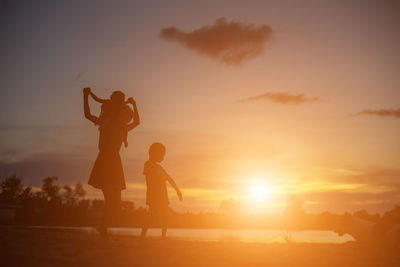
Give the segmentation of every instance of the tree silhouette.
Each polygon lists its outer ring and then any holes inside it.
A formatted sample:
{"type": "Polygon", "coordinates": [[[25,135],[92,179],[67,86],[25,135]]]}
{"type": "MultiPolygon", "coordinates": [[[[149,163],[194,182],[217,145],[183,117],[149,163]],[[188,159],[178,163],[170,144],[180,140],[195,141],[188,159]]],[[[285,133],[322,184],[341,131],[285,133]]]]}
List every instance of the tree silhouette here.
{"type": "Polygon", "coordinates": [[[77,183],[74,188],[71,187],[67,185],[64,186],[63,189],[64,190],[63,195],[64,200],[67,205],[73,205],[71,206],[77,205],[79,200],[85,197],[86,192],[83,187],[81,183],[77,183]]]}
{"type": "Polygon", "coordinates": [[[59,199],[59,196],[60,186],[54,184],[54,182],[58,180],[58,177],[54,176],[52,177],[47,177],[43,179],[43,183],[41,188],[42,190],[42,195],[45,199],[49,201],[53,201],[59,199]]]}
{"type": "Polygon", "coordinates": [[[13,175],[1,179],[0,184],[0,203],[7,204],[22,204],[20,203],[31,196],[31,187],[25,187],[22,183],[21,178],[17,177],[15,173],[13,175]]]}

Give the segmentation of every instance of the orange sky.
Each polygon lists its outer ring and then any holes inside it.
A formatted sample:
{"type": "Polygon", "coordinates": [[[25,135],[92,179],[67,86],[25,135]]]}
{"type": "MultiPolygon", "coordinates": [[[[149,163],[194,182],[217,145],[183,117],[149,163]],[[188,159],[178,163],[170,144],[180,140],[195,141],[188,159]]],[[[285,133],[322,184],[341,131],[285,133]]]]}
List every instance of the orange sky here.
{"type": "MultiPolygon", "coordinates": [[[[400,66],[398,5],[389,1],[353,3],[339,1],[323,3],[319,1],[222,1],[215,3],[182,1],[136,3],[97,1],[93,3],[48,3],[2,4],[0,32],[7,42],[2,42],[0,129],[0,176],[14,172],[24,177],[25,183],[39,186],[42,177],[56,175],[62,183],[86,182],[97,152],[97,129],[83,117],[82,88],[89,85],[98,96],[107,97],[113,90],[120,89],[137,100],[142,124],[129,135],[129,148],[121,150],[128,186],[123,196],[141,206],[144,202],[144,178],[141,173],[149,145],[157,140],[167,146],[167,156],[163,165],[182,189],[186,201],[180,205],[171,191],[172,207],[181,211],[217,211],[221,201],[232,198],[240,202],[243,210],[250,212],[280,212],[288,196],[295,194],[305,201],[305,208],[313,213],[326,210],[340,212],[364,209],[381,212],[399,203],[400,167],[399,116],[400,82],[398,72],[400,66]],[[264,184],[266,198],[254,198],[253,184],[264,184]],[[159,33],[171,27],[175,30],[166,35],[159,33]],[[222,26],[216,20],[223,17],[222,26]],[[236,26],[243,30],[239,35],[236,26]],[[358,114],[366,109],[368,114],[358,114]]],[[[91,197],[101,196],[99,192],[86,186],[91,197]]],[[[93,110],[99,110],[92,101],[93,110]]]]}

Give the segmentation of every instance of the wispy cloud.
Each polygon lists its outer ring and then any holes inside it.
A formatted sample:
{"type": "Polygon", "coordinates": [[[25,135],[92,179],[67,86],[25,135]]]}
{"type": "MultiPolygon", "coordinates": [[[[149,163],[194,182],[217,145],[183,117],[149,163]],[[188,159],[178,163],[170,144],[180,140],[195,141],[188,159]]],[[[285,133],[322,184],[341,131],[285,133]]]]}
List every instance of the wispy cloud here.
{"type": "Polygon", "coordinates": [[[253,96],[243,99],[238,100],[237,102],[244,102],[261,100],[265,100],[281,104],[301,104],[307,102],[312,102],[319,101],[320,99],[316,97],[308,97],[303,94],[297,94],[279,93],[275,93],[270,92],[262,94],[254,96],[253,96]]]}
{"type": "Polygon", "coordinates": [[[204,26],[187,33],[174,27],[163,28],[160,33],[160,37],[165,40],[178,42],[190,49],[219,61],[228,65],[239,65],[245,61],[259,55],[263,52],[265,44],[272,39],[272,29],[267,25],[256,26],[249,24],[245,24],[234,21],[228,21],[224,18],[220,18],[212,25],[204,26]]]}
{"type": "Polygon", "coordinates": [[[357,193],[368,193],[375,194],[381,193],[392,192],[395,188],[391,186],[381,185],[380,186],[362,183],[344,183],[329,181],[325,181],[321,180],[319,181],[315,181],[306,183],[296,186],[296,188],[289,191],[292,194],[297,194],[317,192],[334,192],[357,193]]]}
{"type": "Polygon", "coordinates": [[[391,117],[400,118],[400,108],[396,108],[398,109],[367,109],[360,112],[357,114],[364,115],[373,115],[383,117],[391,117]]]}

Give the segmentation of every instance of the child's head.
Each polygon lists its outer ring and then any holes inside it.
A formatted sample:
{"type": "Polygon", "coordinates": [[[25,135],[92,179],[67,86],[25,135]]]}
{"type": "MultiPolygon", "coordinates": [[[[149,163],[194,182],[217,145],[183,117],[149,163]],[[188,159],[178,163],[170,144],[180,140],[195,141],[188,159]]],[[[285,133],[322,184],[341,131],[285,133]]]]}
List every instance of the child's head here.
{"type": "Polygon", "coordinates": [[[150,146],[149,151],[149,156],[150,160],[156,161],[157,162],[161,162],[164,158],[166,151],[166,149],[164,145],[160,143],[154,143],[150,146]]]}
{"type": "Polygon", "coordinates": [[[110,98],[112,103],[119,104],[124,104],[125,102],[125,94],[123,92],[119,91],[115,91],[111,94],[110,98]]]}

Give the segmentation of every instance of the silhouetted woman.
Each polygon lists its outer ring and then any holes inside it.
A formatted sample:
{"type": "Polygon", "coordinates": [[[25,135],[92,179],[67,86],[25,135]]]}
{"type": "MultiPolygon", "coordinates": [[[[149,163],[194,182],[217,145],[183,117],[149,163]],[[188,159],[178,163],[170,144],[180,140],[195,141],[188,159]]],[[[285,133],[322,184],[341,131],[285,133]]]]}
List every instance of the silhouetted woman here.
{"type": "Polygon", "coordinates": [[[85,117],[99,127],[99,152],[92,170],[88,183],[94,187],[102,190],[105,202],[103,222],[97,229],[103,238],[108,238],[107,228],[114,222],[117,221],[120,209],[121,195],[121,190],[126,188],[124,175],[119,152],[123,141],[127,147],[126,138],[127,132],[139,125],[140,121],[136,104],[132,97],[125,102],[125,95],[120,91],[113,92],[109,100],[103,100],[98,98],[91,92],[90,88],[84,88],[84,111],[85,117]],[[99,118],[91,114],[88,100],[89,94],[97,101],[102,103],[101,112],[99,118]],[[133,106],[133,110],[128,106],[127,102],[133,106]],[[130,122],[133,116],[133,122],[130,122]]]}

